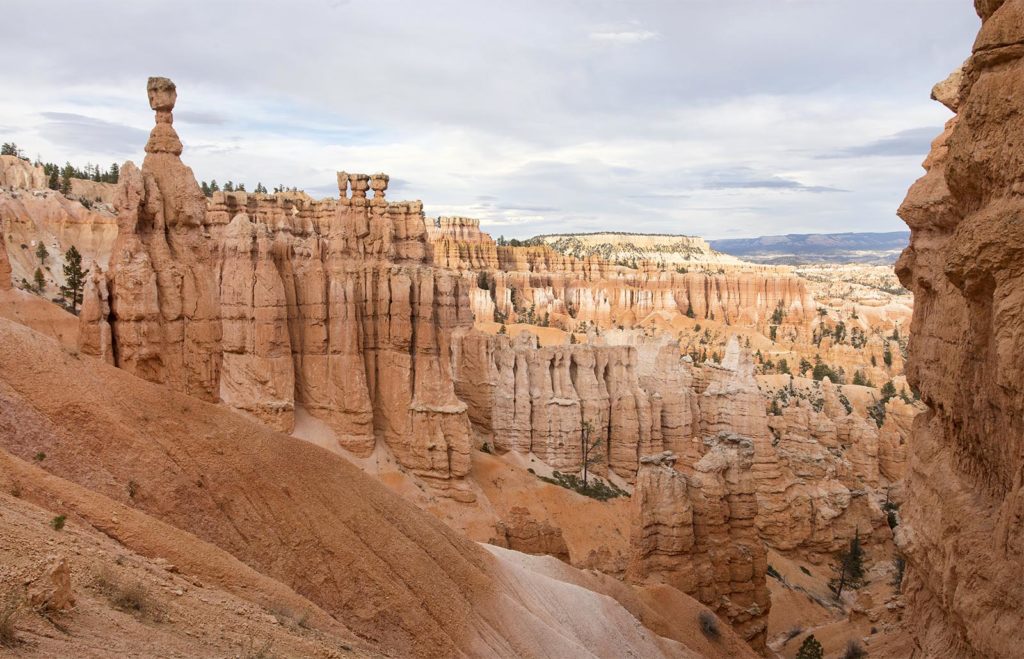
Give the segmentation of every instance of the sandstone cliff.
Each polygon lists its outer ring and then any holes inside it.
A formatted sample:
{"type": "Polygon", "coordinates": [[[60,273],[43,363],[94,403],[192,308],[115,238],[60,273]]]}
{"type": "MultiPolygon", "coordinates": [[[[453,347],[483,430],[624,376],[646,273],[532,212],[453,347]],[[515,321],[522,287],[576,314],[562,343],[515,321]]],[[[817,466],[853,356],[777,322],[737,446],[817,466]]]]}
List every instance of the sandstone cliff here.
{"type": "Polygon", "coordinates": [[[916,297],[907,370],[908,381],[918,389],[928,409],[915,420],[911,443],[904,520],[897,538],[910,563],[905,588],[918,649],[926,656],[1017,657],[1024,642],[1024,520],[1024,417],[1021,272],[1024,237],[1019,220],[1024,209],[1019,179],[1024,169],[1018,137],[1024,129],[1024,0],[975,0],[983,25],[962,73],[935,87],[935,97],[955,112],[924,164],[927,173],[910,190],[899,212],[912,231],[911,242],[898,263],[896,272],[916,297]]]}

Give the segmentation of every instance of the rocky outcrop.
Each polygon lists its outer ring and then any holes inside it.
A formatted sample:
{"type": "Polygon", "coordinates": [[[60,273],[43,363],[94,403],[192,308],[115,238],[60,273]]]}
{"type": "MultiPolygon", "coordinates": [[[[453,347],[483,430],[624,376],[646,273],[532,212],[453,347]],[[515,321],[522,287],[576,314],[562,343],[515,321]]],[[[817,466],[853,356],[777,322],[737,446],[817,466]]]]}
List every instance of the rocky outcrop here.
{"type": "Polygon", "coordinates": [[[34,166],[28,161],[12,155],[0,155],[0,188],[27,190],[43,189],[47,187],[47,178],[41,166],[34,166]]]}
{"type": "Polygon", "coordinates": [[[431,267],[421,202],[387,202],[387,175],[338,174],[340,198],[316,202],[301,193],[275,195],[217,194],[208,208],[190,170],[180,161],[181,143],[171,124],[176,91],[169,79],[153,78],[147,89],[157,118],[141,171],[129,162],[122,166],[117,196],[119,230],[108,275],[110,313],[105,315],[102,282],[90,282],[81,333],[86,353],[104,355],[104,320],[110,322],[113,362],[135,374],[207,400],[220,400],[281,430],[291,431],[299,406],[328,424],[342,447],[361,457],[371,455],[381,437],[400,465],[457,499],[473,499],[461,480],[469,468],[469,426],[465,405],[455,396],[447,353],[452,334],[471,324],[465,283],[458,275],[431,267]]]}
{"type": "Polygon", "coordinates": [[[67,559],[61,556],[49,556],[42,573],[28,588],[28,602],[35,610],[50,613],[62,612],[73,607],[75,603],[75,598],[73,592],[69,565],[67,559]]]}
{"type": "Polygon", "coordinates": [[[288,320],[289,309],[284,283],[272,255],[273,239],[265,224],[254,225],[245,213],[239,213],[228,227],[222,247],[223,261],[220,274],[220,301],[222,314],[223,344],[220,396],[226,404],[252,414],[274,429],[290,432],[294,428],[295,380],[288,320]]]}
{"type": "Polygon", "coordinates": [[[957,113],[934,143],[925,164],[926,174],[912,186],[899,212],[912,231],[911,241],[896,267],[901,280],[916,295],[906,376],[928,408],[914,421],[906,486],[907,496],[897,540],[909,563],[904,589],[917,648],[925,656],[1018,657],[1024,642],[1024,475],[1024,350],[1024,297],[1022,291],[1024,232],[1020,221],[1024,208],[1020,178],[1024,171],[1019,135],[1024,128],[1024,0],[975,0],[984,21],[958,87],[936,86],[938,99],[957,113]]]}
{"type": "Polygon", "coordinates": [[[116,195],[116,184],[101,182],[86,179],[70,178],[71,195],[87,200],[86,203],[100,203],[109,205],[113,205],[116,195]]]}
{"type": "Polygon", "coordinates": [[[581,469],[583,426],[589,424],[591,441],[598,440],[601,465],[629,482],[634,481],[640,455],[664,449],[666,435],[672,447],[687,442],[692,429],[691,391],[675,386],[686,382],[686,373],[675,348],[664,362],[648,357],[640,367],[638,349],[625,345],[586,345],[538,346],[536,336],[524,332],[514,339],[475,332],[465,334],[454,350],[454,372],[458,397],[467,403],[470,421],[498,452],[533,453],[555,469],[581,469]],[[666,387],[663,395],[653,387],[666,387]]]}
{"type": "Polygon", "coordinates": [[[78,345],[80,352],[99,358],[108,363],[114,365],[112,331],[110,323],[111,311],[110,298],[106,274],[98,266],[94,266],[88,274],[83,293],[83,300],[79,315],[78,345]]]}
{"type": "Polygon", "coordinates": [[[172,82],[164,78],[150,78],[147,90],[157,121],[146,147],[147,156],[140,171],[131,161],[122,166],[117,190],[118,236],[112,251],[108,276],[111,304],[112,351],[117,365],[140,377],[210,401],[219,400],[221,357],[221,317],[211,240],[205,228],[206,202],[190,169],[180,161],[181,144],[171,124],[176,91],[172,82]]]}
{"type": "Polygon", "coordinates": [[[561,529],[551,526],[548,522],[535,520],[528,509],[520,506],[515,506],[509,512],[509,516],[495,524],[496,535],[488,543],[524,553],[538,555],[549,555],[568,563],[570,556],[568,547],[563,538],[561,529]]]}
{"type": "Polygon", "coordinates": [[[11,268],[8,256],[5,238],[2,231],[0,231],[0,291],[11,289],[12,285],[11,272],[11,268]]]}
{"type": "Polygon", "coordinates": [[[695,597],[733,625],[755,650],[763,651],[766,645],[767,618],[771,603],[765,579],[767,568],[766,550],[755,525],[758,506],[752,470],[754,454],[752,441],[733,435],[714,440],[705,456],[694,465],[692,473],[685,475],[673,467],[677,459],[671,452],[642,458],[633,498],[632,556],[627,571],[627,578],[635,583],[665,583],[695,597]]]}
{"type": "Polygon", "coordinates": [[[586,323],[605,328],[635,325],[656,314],[668,318],[683,315],[693,318],[718,320],[730,324],[751,324],[766,331],[775,309],[782,309],[792,324],[811,321],[817,309],[805,280],[769,268],[741,267],[713,271],[665,269],[661,263],[641,263],[631,268],[593,254],[580,258],[558,252],[547,245],[522,246],[497,246],[488,235],[479,231],[478,221],[465,218],[444,218],[430,233],[434,264],[462,271],[475,290],[470,298],[477,321],[538,322],[546,318],[548,323],[571,331],[586,323]]]}

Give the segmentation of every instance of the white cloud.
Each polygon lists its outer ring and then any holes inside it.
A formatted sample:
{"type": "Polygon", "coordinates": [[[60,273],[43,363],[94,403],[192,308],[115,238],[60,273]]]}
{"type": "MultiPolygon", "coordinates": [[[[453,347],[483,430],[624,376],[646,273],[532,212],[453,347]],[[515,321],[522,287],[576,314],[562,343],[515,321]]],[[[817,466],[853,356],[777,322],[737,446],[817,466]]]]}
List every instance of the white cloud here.
{"type": "Polygon", "coordinates": [[[634,44],[659,38],[660,34],[656,32],[647,30],[625,30],[621,31],[598,31],[589,33],[589,38],[595,41],[604,42],[615,44],[634,44]]]}
{"type": "Polygon", "coordinates": [[[295,186],[330,194],[335,170],[390,173],[390,198],[421,198],[429,214],[470,214],[515,237],[564,229],[672,231],[717,237],[796,232],[901,229],[894,211],[919,170],[929,130],[944,123],[949,112],[927,98],[932,84],[946,76],[970,50],[978,19],[962,0],[898,3],[858,0],[778,3],[680,0],[523,0],[519,3],[391,0],[340,5],[332,0],[299,0],[289,4],[288,19],[299,38],[281,40],[276,0],[252,0],[243,13],[224,3],[181,0],[176,3],[50,0],[46,46],[36,39],[37,12],[26,2],[7,7],[0,57],[20,65],[0,69],[0,141],[16,141],[29,155],[78,163],[139,159],[153,118],[144,94],[147,75],[167,75],[178,83],[177,129],[186,148],[183,157],[201,179],[295,186]],[[103,43],[103,67],[90,56],[103,43]]]}

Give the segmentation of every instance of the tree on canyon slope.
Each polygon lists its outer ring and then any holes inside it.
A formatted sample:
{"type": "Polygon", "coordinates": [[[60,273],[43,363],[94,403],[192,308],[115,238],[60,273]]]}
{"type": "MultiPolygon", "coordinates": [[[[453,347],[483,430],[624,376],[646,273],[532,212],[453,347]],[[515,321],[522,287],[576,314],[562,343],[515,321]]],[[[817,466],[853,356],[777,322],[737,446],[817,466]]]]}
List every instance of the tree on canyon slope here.
{"type": "Polygon", "coordinates": [[[823,649],[820,643],[813,635],[809,635],[802,644],[796,656],[796,659],[823,659],[823,649]]]}
{"type": "Polygon", "coordinates": [[[591,438],[594,433],[593,425],[588,421],[584,421],[581,428],[581,442],[583,474],[583,484],[585,489],[588,484],[588,474],[590,466],[599,462],[603,457],[603,452],[600,446],[601,436],[591,438]]]}
{"type": "Polygon", "coordinates": [[[859,538],[859,529],[850,543],[849,548],[838,553],[831,569],[837,574],[829,583],[829,587],[839,599],[843,591],[847,587],[855,589],[862,586],[864,574],[863,561],[864,553],[859,538]]]}
{"type": "Polygon", "coordinates": [[[85,278],[89,271],[81,268],[82,257],[73,244],[65,254],[65,264],[63,268],[66,283],[61,288],[61,294],[65,301],[65,307],[69,307],[71,312],[77,314],[78,306],[82,301],[85,278]]]}

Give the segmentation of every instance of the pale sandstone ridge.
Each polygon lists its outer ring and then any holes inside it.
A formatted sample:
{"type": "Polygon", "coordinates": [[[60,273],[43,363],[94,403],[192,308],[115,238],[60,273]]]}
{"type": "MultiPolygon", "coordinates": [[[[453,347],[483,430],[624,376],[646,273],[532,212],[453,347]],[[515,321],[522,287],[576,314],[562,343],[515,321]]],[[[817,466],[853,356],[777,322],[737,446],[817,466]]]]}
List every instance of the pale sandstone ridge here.
{"type": "Polygon", "coordinates": [[[911,242],[897,265],[897,273],[916,296],[907,369],[908,381],[918,389],[928,409],[915,420],[907,480],[908,495],[897,540],[910,562],[904,587],[918,650],[925,656],[1018,657],[1024,644],[1024,384],[1022,265],[1024,196],[1019,179],[1024,173],[1019,137],[1024,130],[1024,0],[975,0],[984,22],[957,89],[937,87],[938,99],[957,113],[936,140],[924,165],[927,172],[910,190],[899,212],[912,230],[911,242]]]}
{"type": "Polygon", "coordinates": [[[716,251],[701,237],[666,234],[642,234],[603,232],[579,234],[553,234],[537,236],[535,240],[552,247],[558,252],[579,258],[597,256],[610,261],[649,261],[671,266],[699,263],[706,264],[741,264],[740,260],[735,257],[716,251]]]}
{"type": "Polygon", "coordinates": [[[33,165],[29,162],[12,155],[1,155],[0,160],[0,188],[5,188],[27,190],[47,188],[47,178],[42,167],[33,165]]]}

